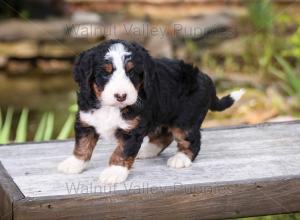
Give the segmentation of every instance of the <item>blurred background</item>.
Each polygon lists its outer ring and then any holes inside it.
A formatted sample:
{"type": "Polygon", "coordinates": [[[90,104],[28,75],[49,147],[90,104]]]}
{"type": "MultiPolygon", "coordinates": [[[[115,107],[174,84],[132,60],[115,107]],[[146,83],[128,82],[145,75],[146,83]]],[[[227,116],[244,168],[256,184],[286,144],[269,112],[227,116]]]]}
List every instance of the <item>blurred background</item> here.
{"type": "MultiPolygon", "coordinates": [[[[81,51],[91,47],[106,39],[118,38],[138,42],[144,45],[153,56],[162,56],[186,60],[195,64],[214,79],[220,96],[242,87],[248,91],[238,104],[222,113],[209,113],[203,127],[209,127],[242,124],[253,124],[271,121],[299,120],[300,113],[300,2],[295,0],[157,0],[25,0],[0,0],[0,144],[12,142],[39,141],[55,139],[65,139],[73,137],[73,127],[76,110],[76,86],[73,81],[71,73],[74,59],[81,51]]],[[[300,219],[299,215],[291,215],[262,217],[264,219],[300,219]]]]}
{"type": "Polygon", "coordinates": [[[139,0],[135,1],[127,0],[0,0],[0,143],[64,139],[73,137],[73,126],[76,109],[76,88],[71,75],[74,58],[83,50],[91,47],[106,39],[119,38],[138,42],[144,45],[153,56],[164,56],[172,58],[183,59],[196,65],[215,80],[219,96],[242,87],[247,89],[247,93],[238,104],[222,113],[209,113],[203,127],[243,124],[254,124],[269,121],[284,121],[298,119],[300,106],[300,1],[290,0],[176,0],[139,0]]]}

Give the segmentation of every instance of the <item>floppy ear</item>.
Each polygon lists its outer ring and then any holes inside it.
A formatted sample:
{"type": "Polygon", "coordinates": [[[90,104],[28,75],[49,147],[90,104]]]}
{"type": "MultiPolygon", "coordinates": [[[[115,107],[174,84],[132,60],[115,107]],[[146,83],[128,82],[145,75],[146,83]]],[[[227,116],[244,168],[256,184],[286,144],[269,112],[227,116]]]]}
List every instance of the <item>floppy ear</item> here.
{"type": "Polygon", "coordinates": [[[94,94],[92,88],[94,77],[93,59],[94,57],[91,51],[86,51],[84,52],[83,52],[76,58],[73,71],[73,75],[74,79],[77,83],[79,86],[79,91],[77,94],[78,101],[77,99],[78,105],[80,110],[88,110],[92,108],[96,108],[97,106],[97,102],[94,94]]]}
{"type": "Polygon", "coordinates": [[[149,54],[149,53],[145,48],[140,45],[136,43],[133,43],[133,45],[138,53],[142,59],[144,75],[144,81],[143,86],[147,97],[151,95],[152,93],[154,83],[153,85],[153,83],[156,75],[154,69],[155,69],[154,62],[152,58],[149,54]]]}

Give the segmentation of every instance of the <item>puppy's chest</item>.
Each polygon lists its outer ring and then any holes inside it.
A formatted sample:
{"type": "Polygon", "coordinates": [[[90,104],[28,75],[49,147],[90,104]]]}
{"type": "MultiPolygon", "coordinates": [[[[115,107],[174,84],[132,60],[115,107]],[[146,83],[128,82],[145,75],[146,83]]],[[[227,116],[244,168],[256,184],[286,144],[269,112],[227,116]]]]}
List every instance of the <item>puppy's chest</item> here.
{"type": "Polygon", "coordinates": [[[115,132],[117,128],[120,128],[125,130],[130,128],[130,123],[124,119],[123,118],[119,108],[118,108],[106,106],[95,110],[87,112],[80,112],[80,120],[92,126],[96,129],[96,131],[100,136],[102,138],[109,140],[114,140],[115,138],[115,132]]]}

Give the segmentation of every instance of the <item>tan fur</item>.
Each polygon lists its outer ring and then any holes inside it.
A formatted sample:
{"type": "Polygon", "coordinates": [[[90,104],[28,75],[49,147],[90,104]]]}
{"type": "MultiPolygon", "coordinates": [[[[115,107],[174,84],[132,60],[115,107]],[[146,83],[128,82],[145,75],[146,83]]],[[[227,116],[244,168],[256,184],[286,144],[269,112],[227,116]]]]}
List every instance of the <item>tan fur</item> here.
{"type": "Polygon", "coordinates": [[[94,82],[93,86],[94,92],[97,98],[100,98],[101,96],[102,91],[98,88],[98,87],[94,82]]]}
{"type": "Polygon", "coordinates": [[[138,127],[138,126],[140,122],[140,117],[136,117],[133,119],[127,120],[128,125],[129,123],[129,128],[125,130],[128,132],[137,127],[138,127]]]}
{"type": "Polygon", "coordinates": [[[157,146],[161,148],[161,152],[167,147],[170,145],[174,138],[171,132],[166,133],[168,134],[163,133],[163,134],[159,131],[157,132],[153,132],[148,134],[149,139],[149,143],[155,144],[157,146]]]}
{"type": "Polygon", "coordinates": [[[123,153],[125,144],[123,140],[119,139],[118,142],[117,146],[112,155],[109,162],[109,165],[117,165],[127,167],[129,170],[132,167],[134,160],[133,156],[125,159],[123,153]]]}
{"type": "Polygon", "coordinates": [[[111,74],[113,70],[113,67],[111,63],[108,63],[103,65],[103,70],[107,73],[111,74]]]}
{"type": "Polygon", "coordinates": [[[129,72],[132,68],[133,70],[134,65],[133,62],[130,61],[125,64],[125,68],[126,72],[129,72]]]}
{"type": "Polygon", "coordinates": [[[187,132],[179,128],[171,128],[172,133],[177,143],[177,147],[179,152],[185,153],[190,159],[193,159],[194,156],[191,150],[190,149],[190,143],[187,139],[186,141],[187,136],[187,132]]]}
{"type": "Polygon", "coordinates": [[[89,134],[81,138],[75,145],[74,151],[73,152],[75,156],[79,159],[86,161],[90,160],[94,149],[96,145],[98,138],[98,136],[97,135],[93,133],[89,133],[89,134]]]}

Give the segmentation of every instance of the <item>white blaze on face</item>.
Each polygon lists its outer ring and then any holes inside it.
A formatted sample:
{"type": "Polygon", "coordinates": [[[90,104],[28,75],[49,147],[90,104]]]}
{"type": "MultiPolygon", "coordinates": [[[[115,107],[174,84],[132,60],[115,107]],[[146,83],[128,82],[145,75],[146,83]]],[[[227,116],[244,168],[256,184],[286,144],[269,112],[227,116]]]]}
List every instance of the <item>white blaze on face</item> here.
{"type": "Polygon", "coordinates": [[[131,55],[131,52],[126,51],[123,44],[117,43],[110,46],[109,50],[105,56],[105,59],[111,60],[114,67],[114,71],[111,77],[105,86],[101,96],[102,105],[115,106],[119,107],[123,107],[134,104],[136,102],[138,94],[134,86],[126,74],[124,67],[124,62],[125,56],[131,55]],[[126,94],[126,100],[122,102],[118,102],[115,97],[115,94],[119,94],[121,95],[126,94]]]}

